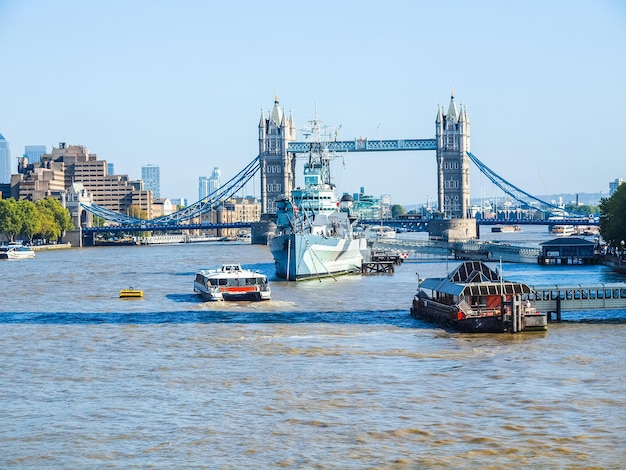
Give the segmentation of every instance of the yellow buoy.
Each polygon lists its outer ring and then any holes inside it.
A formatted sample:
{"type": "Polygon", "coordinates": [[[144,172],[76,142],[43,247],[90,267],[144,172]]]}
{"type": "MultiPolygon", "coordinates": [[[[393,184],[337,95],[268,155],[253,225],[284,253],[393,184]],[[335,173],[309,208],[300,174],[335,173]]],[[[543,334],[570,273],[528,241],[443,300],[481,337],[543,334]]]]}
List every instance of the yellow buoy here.
{"type": "Polygon", "coordinates": [[[143,290],[138,290],[131,287],[129,288],[120,290],[119,297],[122,298],[138,298],[143,297],[143,290]]]}

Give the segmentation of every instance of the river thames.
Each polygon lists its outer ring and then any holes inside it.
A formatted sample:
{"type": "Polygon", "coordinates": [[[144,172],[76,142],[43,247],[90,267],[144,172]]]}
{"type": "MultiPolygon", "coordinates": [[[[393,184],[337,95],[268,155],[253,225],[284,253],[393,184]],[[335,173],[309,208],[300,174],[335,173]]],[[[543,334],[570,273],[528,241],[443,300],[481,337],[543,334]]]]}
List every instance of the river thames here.
{"type": "MultiPolygon", "coordinates": [[[[420,277],[443,276],[458,264],[452,261],[409,261],[398,267],[393,275],[358,276],[297,283],[276,280],[268,247],[234,243],[212,243],[156,246],[88,248],[37,252],[35,259],[0,262],[3,292],[0,320],[0,410],[1,468],[108,468],[308,468],[399,469],[430,468],[626,468],[626,311],[564,313],[565,323],[549,325],[549,332],[493,335],[471,335],[448,332],[411,318],[408,311],[420,277]],[[195,270],[218,266],[224,262],[237,262],[270,275],[272,301],[260,303],[204,303],[192,292],[195,270]],[[131,286],[145,291],[143,299],[118,299],[119,290],[131,286]]],[[[619,281],[626,279],[601,266],[549,267],[504,264],[504,278],[532,283],[619,281]]]]}

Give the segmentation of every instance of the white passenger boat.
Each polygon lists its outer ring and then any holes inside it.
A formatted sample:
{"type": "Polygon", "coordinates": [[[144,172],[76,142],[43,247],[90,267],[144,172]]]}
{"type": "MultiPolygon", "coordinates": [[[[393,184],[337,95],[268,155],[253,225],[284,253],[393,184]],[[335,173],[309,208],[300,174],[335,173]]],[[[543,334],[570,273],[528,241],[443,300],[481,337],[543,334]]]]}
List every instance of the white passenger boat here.
{"type": "Polygon", "coordinates": [[[35,258],[35,252],[27,246],[24,246],[20,243],[10,243],[9,245],[0,245],[0,259],[16,259],[35,258]]]}
{"type": "MultiPolygon", "coordinates": [[[[365,238],[352,232],[357,218],[348,213],[353,202],[351,196],[346,195],[339,200],[335,187],[330,180],[330,162],[331,154],[326,143],[317,140],[311,142],[311,150],[304,168],[304,187],[295,188],[291,193],[291,198],[276,201],[277,228],[273,237],[269,239],[269,246],[275,261],[276,276],[288,280],[299,280],[326,277],[342,274],[361,274],[363,259],[367,254],[367,242],[365,238]]],[[[311,136],[319,138],[320,132],[320,121],[312,120],[311,136]]]]}
{"type": "Polygon", "coordinates": [[[557,237],[568,237],[573,235],[576,234],[575,226],[571,225],[554,225],[550,230],[551,233],[557,237]]]}
{"type": "Polygon", "coordinates": [[[202,296],[205,301],[217,301],[222,300],[226,301],[247,300],[255,301],[270,300],[271,292],[269,283],[266,276],[260,273],[244,269],[238,264],[224,264],[220,269],[206,270],[201,270],[197,272],[194,282],[194,291],[202,296]]]}

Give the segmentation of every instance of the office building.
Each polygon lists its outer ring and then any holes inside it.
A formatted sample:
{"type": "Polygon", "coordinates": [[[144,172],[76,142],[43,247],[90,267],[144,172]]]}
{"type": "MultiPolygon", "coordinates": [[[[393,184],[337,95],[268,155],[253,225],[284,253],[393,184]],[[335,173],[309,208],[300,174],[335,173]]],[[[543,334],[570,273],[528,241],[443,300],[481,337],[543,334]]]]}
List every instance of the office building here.
{"type": "Polygon", "coordinates": [[[140,180],[133,181],[126,175],[110,175],[107,170],[108,166],[106,160],[98,160],[97,155],[88,152],[87,148],[81,145],[67,145],[61,142],[58,148],[53,147],[51,153],[42,155],[40,163],[24,165],[22,161],[18,167],[19,173],[12,175],[11,188],[12,198],[35,201],[50,196],[63,200],[65,193],[71,189],[74,183],[82,183],[84,189],[91,194],[93,203],[110,210],[123,213],[139,212],[142,218],[152,219],[153,204],[152,193],[144,189],[144,182],[140,180]]]}
{"type": "Polygon", "coordinates": [[[198,200],[201,200],[207,196],[208,196],[209,192],[209,178],[204,176],[200,176],[199,178],[198,195],[198,200]]]}
{"type": "Polygon", "coordinates": [[[218,167],[214,167],[211,177],[199,176],[198,196],[199,200],[201,200],[210,194],[214,192],[220,188],[221,184],[221,172],[218,167]]]}
{"type": "Polygon", "coordinates": [[[0,184],[6,184],[10,183],[11,179],[11,157],[9,145],[8,143],[2,134],[0,134],[0,184]]]}
{"type": "Polygon", "coordinates": [[[143,166],[141,170],[142,180],[144,181],[145,189],[152,191],[154,199],[160,198],[160,167],[156,165],[148,164],[147,166],[143,166]]]}
{"type": "Polygon", "coordinates": [[[617,190],[620,185],[624,183],[624,181],[622,178],[618,178],[613,181],[609,183],[609,197],[613,195],[617,190]]]}
{"type": "Polygon", "coordinates": [[[221,172],[218,167],[214,167],[211,177],[210,176],[208,185],[209,193],[213,192],[220,188],[221,184],[221,172]]]}
{"type": "Polygon", "coordinates": [[[31,164],[37,163],[41,161],[41,156],[46,153],[47,153],[47,149],[45,145],[25,145],[24,157],[28,159],[28,163],[31,164]]]}
{"type": "Polygon", "coordinates": [[[173,207],[173,210],[178,210],[176,209],[186,207],[189,205],[189,201],[185,198],[174,198],[170,200],[173,207]]]}

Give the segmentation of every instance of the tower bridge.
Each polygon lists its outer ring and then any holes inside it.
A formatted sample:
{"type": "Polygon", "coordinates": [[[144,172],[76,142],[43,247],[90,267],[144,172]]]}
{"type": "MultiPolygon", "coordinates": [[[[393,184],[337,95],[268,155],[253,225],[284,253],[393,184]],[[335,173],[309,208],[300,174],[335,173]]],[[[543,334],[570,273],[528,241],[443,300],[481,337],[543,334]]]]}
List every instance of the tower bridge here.
{"type": "MultiPolygon", "coordinates": [[[[327,151],[339,153],[403,151],[434,151],[437,165],[438,206],[436,216],[427,223],[432,238],[447,240],[466,240],[476,237],[476,220],[472,218],[470,202],[470,162],[474,163],[483,174],[508,195],[524,206],[547,213],[559,208],[522,190],[497,174],[480,161],[470,150],[470,123],[465,105],[458,108],[452,92],[447,110],[439,105],[435,121],[435,138],[372,140],[361,138],[345,141],[329,139],[322,143],[327,151]]],[[[262,109],[258,129],[259,154],[242,170],[224,185],[201,200],[175,213],[150,220],[145,220],[114,212],[93,204],[81,203],[80,208],[130,230],[136,230],[140,227],[156,227],[161,230],[184,227],[186,222],[196,218],[214,209],[224,201],[234,196],[255,175],[260,174],[261,186],[261,208],[265,218],[270,219],[276,208],[276,201],[282,198],[289,198],[295,186],[296,156],[309,152],[318,142],[297,140],[296,126],[292,115],[286,116],[276,96],[273,107],[267,116],[262,109]]],[[[566,214],[578,221],[576,215],[566,214]]],[[[586,224],[594,223],[586,219],[586,224]]]]}

